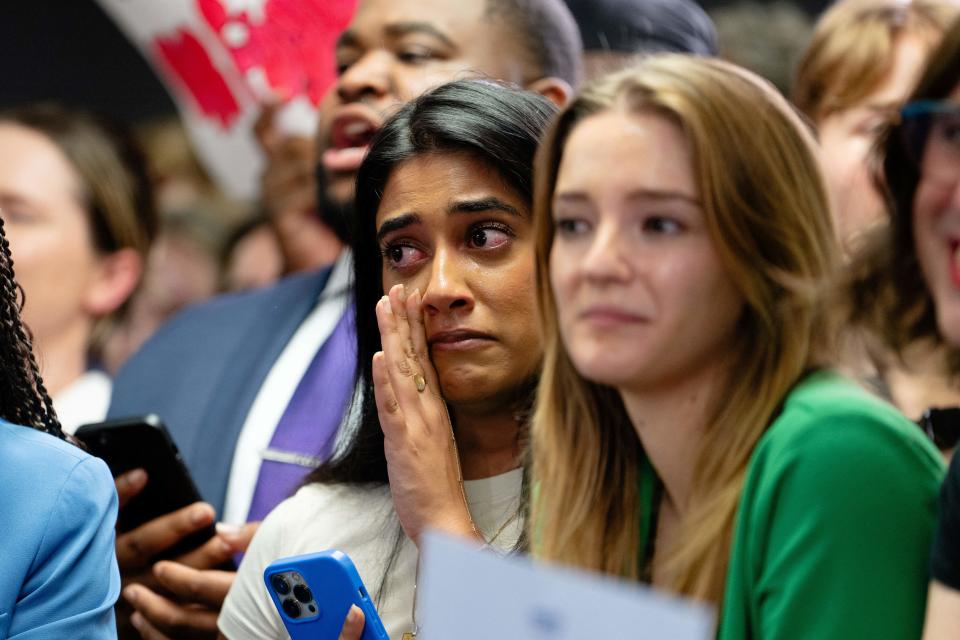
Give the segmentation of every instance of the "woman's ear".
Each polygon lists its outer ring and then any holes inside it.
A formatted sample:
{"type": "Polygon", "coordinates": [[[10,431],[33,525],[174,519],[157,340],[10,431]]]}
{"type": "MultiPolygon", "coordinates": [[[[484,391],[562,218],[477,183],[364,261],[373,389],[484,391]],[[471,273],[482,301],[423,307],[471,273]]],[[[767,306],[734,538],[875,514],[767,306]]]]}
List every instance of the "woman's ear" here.
{"type": "Polygon", "coordinates": [[[528,84],[525,89],[541,94],[562,109],[572,98],[574,93],[572,87],[565,80],[555,77],[545,77],[528,84]]]}
{"type": "Polygon", "coordinates": [[[106,316],[120,308],[132,294],[140,280],[144,270],[144,260],[137,251],[131,248],[123,248],[99,257],[98,270],[94,281],[88,289],[84,301],[87,312],[95,318],[106,316]]]}

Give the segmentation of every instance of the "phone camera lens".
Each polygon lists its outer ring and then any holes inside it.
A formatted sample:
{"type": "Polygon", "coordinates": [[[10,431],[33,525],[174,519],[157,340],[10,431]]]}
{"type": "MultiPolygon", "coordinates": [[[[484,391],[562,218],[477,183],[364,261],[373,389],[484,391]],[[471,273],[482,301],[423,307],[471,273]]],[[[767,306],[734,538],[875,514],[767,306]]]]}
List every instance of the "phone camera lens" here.
{"type": "Polygon", "coordinates": [[[282,602],[282,606],[285,613],[291,618],[298,618],[301,614],[301,608],[299,604],[292,598],[288,598],[282,602]]]}
{"type": "Polygon", "coordinates": [[[271,583],[276,592],[281,595],[285,595],[289,593],[291,589],[289,584],[287,580],[281,575],[274,575],[271,579],[271,583]]]}
{"type": "Polygon", "coordinates": [[[313,596],[311,591],[305,584],[299,584],[294,587],[293,592],[294,595],[297,600],[303,603],[308,603],[313,600],[313,596]]]}

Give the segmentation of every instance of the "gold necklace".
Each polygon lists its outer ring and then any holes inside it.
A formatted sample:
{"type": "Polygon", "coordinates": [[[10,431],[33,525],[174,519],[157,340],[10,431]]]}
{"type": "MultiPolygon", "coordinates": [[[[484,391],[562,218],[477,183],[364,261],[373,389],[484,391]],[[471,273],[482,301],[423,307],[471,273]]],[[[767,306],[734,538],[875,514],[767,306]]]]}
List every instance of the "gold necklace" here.
{"type": "MultiPolygon", "coordinates": [[[[450,434],[450,446],[452,447],[456,464],[457,477],[460,491],[464,504],[468,504],[465,491],[461,465],[452,424],[449,413],[449,408],[444,401],[444,407],[450,434]]],[[[403,633],[402,640],[415,640],[420,629],[417,619],[417,602],[420,561],[420,557],[418,553],[413,590],[413,600],[411,615],[413,631],[403,633]]],[[[519,517],[520,511],[519,508],[503,522],[488,541],[477,528],[471,517],[471,524],[475,536],[485,541],[481,549],[492,549],[492,543],[497,540],[509,524],[519,517]]],[[[519,423],[523,418],[518,413],[515,418],[519,423]]]]}
{"type": "MultiPolygon", "coordinates": [[[[418,555],[413,588],[413,603],[411,611],[411,617],[413,626],[413,630],[403,634],[402,640],[415,640],[420,630],[419,624],[417,620],[417,600],[419,576],[420,559],[418,555]]],[[[480,536],[485,541],[480,550],[493,549],[493,544],[511,523],[519,517],[520,512],[518,509],[506,519],[498,528],[492,537],[488,541],[481,533],[480,536]]],[[[474,530],[478,532],[474,523],[474,530]]]]}

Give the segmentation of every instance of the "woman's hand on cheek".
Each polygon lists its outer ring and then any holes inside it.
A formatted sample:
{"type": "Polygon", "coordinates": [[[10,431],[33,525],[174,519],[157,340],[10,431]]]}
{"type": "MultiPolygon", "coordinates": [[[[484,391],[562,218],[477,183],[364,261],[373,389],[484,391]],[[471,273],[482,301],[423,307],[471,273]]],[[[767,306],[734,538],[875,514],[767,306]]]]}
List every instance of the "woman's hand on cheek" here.
{"type": "Polygon", "coordinates": [[[373,376],[376,402],[382,429],[390,486],[398,516],[405,532],[418,546],[423,530],[432,528],[456,535],[478,538],[463,492],[460,466],[446,405],[441,395],[438,377],[429,358],[420,294],[417,290],[407,298],[402,285],[397,285],[376,305],[383,349],[373,358],[373,376]]]}

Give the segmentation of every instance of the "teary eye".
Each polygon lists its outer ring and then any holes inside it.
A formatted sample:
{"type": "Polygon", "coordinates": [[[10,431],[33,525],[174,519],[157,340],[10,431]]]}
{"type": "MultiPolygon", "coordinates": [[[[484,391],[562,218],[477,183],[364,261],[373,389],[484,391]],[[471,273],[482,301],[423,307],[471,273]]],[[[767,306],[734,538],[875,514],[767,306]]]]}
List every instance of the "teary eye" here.
{"type": "Polygon", "coordinates": [[[468,233],[467,244],[474,248],[494,249],[505,245],[511,240],[514,235],[505,225],[487,223],[472,227],[468,233]]]}
{"type": "Polygon", "coordinates": [[[398,242],[387,245],[380,250],[384,258],[389,261],[391,267],[397,269],[403,269],[412,266],[422,259],[424,252],[410,244],[398,242]]]}

